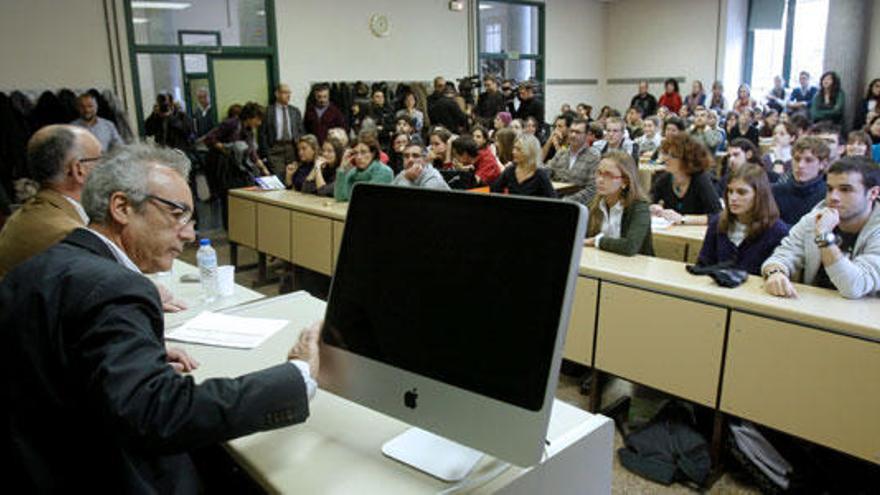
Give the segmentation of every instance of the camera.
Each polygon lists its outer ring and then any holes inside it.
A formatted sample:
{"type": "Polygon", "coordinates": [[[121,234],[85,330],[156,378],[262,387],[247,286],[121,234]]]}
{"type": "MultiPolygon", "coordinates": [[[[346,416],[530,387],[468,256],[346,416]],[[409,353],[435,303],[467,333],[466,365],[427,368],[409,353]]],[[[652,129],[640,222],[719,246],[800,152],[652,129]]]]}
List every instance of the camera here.
{"type": "Polygon", "coordinates": [[[172,110],[173,100],[170,94],[161,93],[157,95],[156,102],[160,113],[165,114],[169,113],[172,110]]]}
{"type": "Polygon", "coordinates": [[[474,104],[476,94],[482,86],[482,82],[479,74],[456,79],[458,83],[458,93],[464,97],[466,102],[470,104],[474,104]]]}

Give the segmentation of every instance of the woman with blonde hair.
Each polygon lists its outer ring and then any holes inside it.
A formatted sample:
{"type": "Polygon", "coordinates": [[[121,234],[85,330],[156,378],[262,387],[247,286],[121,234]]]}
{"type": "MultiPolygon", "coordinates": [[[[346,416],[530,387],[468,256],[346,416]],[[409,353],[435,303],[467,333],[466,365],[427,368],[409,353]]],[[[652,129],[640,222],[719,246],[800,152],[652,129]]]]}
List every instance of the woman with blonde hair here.
{"type": "Polygon", "coordinates": [[[540,162],[542,151],[540,143],[536,137],[524,133],[517,136],[513,143],[512,154],[512,164],[507,166],[502,174],[491,186],[491,191],[497,193],[505,192],[511,194],[556,198],[556,194],[548,175],[546,171],[540,167],[540,162]]]}
{"type": "Polygon", "coordinates": [[[611,151],[604,155],[595,172],[596,193],[589,207],[589,216],[585,246],[596,247],[602,250],[629,256],[637,254],[653,255],[651,228],[651,215],[648,201],[639,184],[637,166],[630,155],[620,151],[611,151]]]}

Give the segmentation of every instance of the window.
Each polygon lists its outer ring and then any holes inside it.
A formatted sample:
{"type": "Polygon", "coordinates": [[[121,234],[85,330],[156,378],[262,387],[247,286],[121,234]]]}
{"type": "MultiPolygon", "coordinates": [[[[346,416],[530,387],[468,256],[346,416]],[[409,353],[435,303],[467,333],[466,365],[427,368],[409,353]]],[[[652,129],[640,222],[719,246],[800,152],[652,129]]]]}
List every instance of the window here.
{"type": "Polygon", "coordinates": [[[773,86],[773,78],[778,75],[782,77],[788,87],[797,86],[799,72],[805,70],[815,78],[823,72],[823,60],[828,11],[828,0],[751,0],[749,16],[749,32],[746,69],[744,80],[751,85],[753,97],[760,100],[773,86]]]}
{"type": "Polygon", "coordinates": [[[520,81],[531,79],[541,82],[543,78],[544,54],[543,28],[544,24],[544,4],[519,1],[488,1],[480,0],[478,4],[479,17],[479,61],[481,75],[491,74],[504,78],[510,78],[520,81]]]}
{"type": "Polygon", "coordinates": [[[134,23],[135,43],[139,45],[178,45],[178,32],[183,31],[219,31],[223,46],[264,46],[268,45],[266,11],[266,0],[225,0],[147,1],[130,0],[130,5],[134,23]]]}

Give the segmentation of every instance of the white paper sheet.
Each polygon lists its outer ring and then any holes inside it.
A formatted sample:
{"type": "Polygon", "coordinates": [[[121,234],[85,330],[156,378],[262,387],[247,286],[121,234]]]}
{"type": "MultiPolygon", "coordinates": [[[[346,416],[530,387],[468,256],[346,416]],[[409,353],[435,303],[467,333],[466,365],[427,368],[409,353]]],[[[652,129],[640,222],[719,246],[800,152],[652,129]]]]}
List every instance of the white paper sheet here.
{"type": "Polygon", "coordinates": [[[662,217],[652,216],[652,230],[660,230],[668,228],[672,225],[671,222],[662,217]]]}
{"type": "Polygon", "coordinates": [[[287,320],[243,317],[204,311],[179,327],[169,330],[166,334],[166,339],[171,340],[215,346],[248,349],[255,348],[289,323],[287,320]]]}

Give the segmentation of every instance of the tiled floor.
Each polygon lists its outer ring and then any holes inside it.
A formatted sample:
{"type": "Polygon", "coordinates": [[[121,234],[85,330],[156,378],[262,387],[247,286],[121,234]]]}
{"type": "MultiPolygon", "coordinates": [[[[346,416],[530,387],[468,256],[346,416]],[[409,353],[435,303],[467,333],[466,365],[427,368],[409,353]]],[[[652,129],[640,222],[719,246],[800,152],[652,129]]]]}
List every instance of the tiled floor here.
{"type": "MultiPolygon", "coordinates": [[[[665,486],[644,479],[628,471],[621,466],[616,455],[614,456],[612,494],[678,494],[693,493],[693,490],[681,485],[665,486]]],[[[577,378],[561,375],[556,397],[584,409],[588,407],[588,397],[580,394],[580,383],[577,378]]],[[[756,489],[742,484],[727,474],[719,478],[707,493],[718,494],[747,494],[760,493],[756,489]]],[[[624,394],[628,390],[627,383],[613,380],[605,389],[602,402],[610,403],[618,396],[624,394]]],[[[219,264],[229,264],[229,249],[224,237],[211,235],[214,246],[217,251],[219,264]]],[[[250,287],[257,280],[256,269],[236,271],[236,283],[250,287]]],[[[256,262],[257,258],[255,251],[240,247],[238,265],[245,265],[256,262]]],[[[278,282],[254,289],[268,296],[278,295],[278,282]]],[[[183,261],[195,264],[195,244],[188,247],[181,257],[183,261]]],[[[619,432],[615,432],[615,451],[623,446],[619,432]]],[[[270,266],[270,271],[282,271],[282,263],[276,263],[270,266]]]]}

